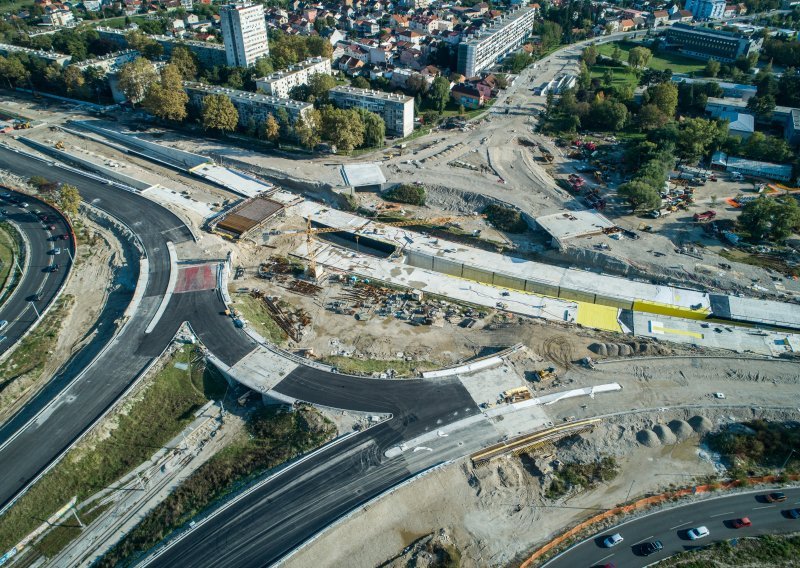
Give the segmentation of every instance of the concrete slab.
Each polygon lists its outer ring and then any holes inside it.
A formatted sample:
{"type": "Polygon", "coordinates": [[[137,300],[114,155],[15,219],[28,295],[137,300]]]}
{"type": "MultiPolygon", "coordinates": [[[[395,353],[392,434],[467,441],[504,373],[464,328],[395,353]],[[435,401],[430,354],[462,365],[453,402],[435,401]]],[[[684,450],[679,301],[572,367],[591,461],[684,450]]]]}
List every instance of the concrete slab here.
{"type": "Polygon", "coordinates": [[[198,215],[204,220],[212,216],[215,212],[211,206],[205,203],[190,198],[185,196],[179,192],[160,185],[156,185],[142,191],[143,195],[159,203],[164,205],[177,207],[198,215]]]}
{"type": "Polygon", "coordinates": [[[458,376],[461,382],[478,405],[485,404],[496,404],[502,393],[507,390],[525,386],[529,386],[523,377],[520,377],[508,364],[491,369],[487,369],[475,374],[467,376],[458,376]]]}
{"type": "Polygon", "coordinates": [[[297,364],[264,347],[260,346],[227,370],[228,374],[238,382],[258,392],[266,393],[297,368],[297,364]]]}
{"type": "Polygon", "coordinates": [[[190,170],[192,173],[217,184],[227,188],[235,193],[248,197],[253,197],[261,193],[273,191],[275,189],[273,185],[243,172],[209,163],[204,163],[190,170]]]}
{"type": "Polygon", "coordinates": [[[346,164],[341,167],[341,172],[345,185],[354,187],[377,186],[382,186],[387,181],[380,167],[377,163],[361,163],[359,164],[346,164]]]}

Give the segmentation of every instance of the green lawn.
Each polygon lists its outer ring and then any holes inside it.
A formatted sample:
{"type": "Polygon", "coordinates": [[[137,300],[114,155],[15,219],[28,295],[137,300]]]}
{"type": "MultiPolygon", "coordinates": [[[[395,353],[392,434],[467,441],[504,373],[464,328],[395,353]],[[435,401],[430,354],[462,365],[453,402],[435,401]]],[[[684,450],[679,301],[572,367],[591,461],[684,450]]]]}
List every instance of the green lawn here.
{"type": "Polygon", "coordinates": [[[8,226],[0,225],[0,291],[4,287],[14,265],[14,260],[15,256],[18,252],[17,242],[12,229],[8,226]]]}
{"type": "MultiPolygon", "coordinates": [[[[691,73],[697,71],[702,71],[705,67],[705,63],[701,61],[689,58],[673,53],[661,51],[654,52],[648,67],[662,71],[668,68],[675,73],[691,73]]],[[[614,42],[603,44],[598,46],[599,51],[603,56],[611,57],[615,44],[619,46],[622,52],[622,61],[627,61],[629,51],[633,48],[642,45],[636,42],[614,42]]]]}
{"type": "Polygon", "coordinates": [[[264,301],[258,298],[254,298],[247,293],[235,293],[232,298],[234,308],[241,313],[245,320],[261,335],[268,341],[274,344],[279,345],[283,344],[287,338],[286,334],[278,325],[272,317],[264,301]]]}
{"type": "Polygon", "coordinates": [[[340,372],[348,374],[364,374],[381,373],[393,368],[398,376],[408,376],[413,375],[414,371],[424,371],[438,368],[439,366],[429,361],[382,360],[360,359],[350,357],[338,356],[327,356],[322,358],[323,362],[336,367],[340,372]]]}
{"type": "Polygon", "coordinates": [[[34,4],[34,0],[7,0],[9,1],[0,2],[0,13],[15,13],[24,8],[31,8],[34,4]]]}
{"type": "Polygon", "coordinates": [[[630,71],[627,67],[617,67],[598,64],[591,68],[591,75],[592,79],[598,79],[602,83],[606,71],[609,70],[613,73],[612,85],[617,87],[629,84],[635,88],[638,84],[638,79],[635,74],[630,71]]]}

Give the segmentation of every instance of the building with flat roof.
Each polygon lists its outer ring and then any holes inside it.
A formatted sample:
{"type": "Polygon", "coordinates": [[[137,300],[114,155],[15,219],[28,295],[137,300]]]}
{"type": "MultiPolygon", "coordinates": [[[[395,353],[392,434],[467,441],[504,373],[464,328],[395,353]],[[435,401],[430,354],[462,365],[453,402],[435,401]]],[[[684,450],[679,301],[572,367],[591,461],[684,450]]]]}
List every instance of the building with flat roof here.
{"type": "MultiPolygon", "coordinates": [[[[174,48],[180,46],[186,47],[196,56],[201,67],[206,68],[227,65],[227,60],[224,46],[215,43],[192,40],[185,40],[163,35],[152,35],[147,36],[159,43],[164,50],[164,56],[167,58],[171,57],[174,48]]],[[[112,42],[123,49],[128,48],[127,34],[132,30],[102,27],[97,27],[96,30],[101,38],[112,42]]]]}
{"type": "Polygon", "coordinates": [[[784,164],[776,164],[747,159],[739,157],[729,156],[725,153],[721,151],[716,151],[712,157],[711,164],[712,168],[733,172],[737,172],[743,175],[780,181],[790,181],[792,172],[792,166],[784,164]]]}
{"type": "Polygon", "coordinates": [[[339,108],[362,108],[375,113],[382,117],[386,125],[387,134],[402,137],[410,135],[413,131],[414,109],[414,97],[346,86],[337,86],[329,91],[329,100],[339,108]]]}
{"type": "Polygon", "coordinates": [[[694,78],[679,76],[674,76],[670,79],[674,82],[679,84],[702,85],[706,83],[713,82],[717,84],[722,89],[723,97],[740,99],[744,101],[747,101],[757,94],[757,87],[753,85],[738,84],[713,78],[694,78]]]}
{"type": "Polygon", "coordinates": [[[665,35],[666,43],[662,46],[666,49],[673,49],[688,57],[706,60],[713,59],[723,62],[733,62],[740,56],[746,57],[751,53],[760,51],[763,40],[754,40],[735,33],[703,27],[693,27],[689,25],[678,23],[669,28],[665,35]]]}
{"type": "Polygon", "coordinates": [[[791,145],[800,144],[800,109],[793,108],[790,113],[784,132],[784,136],[791,145]]]}
{"type": "Polygon", "coordinates": [[[211,94],[224,95],[230,98],[239,115],[239,123],[240,127],[246,127],[251,119],[257,124],[265,121],[270,114],[275,116],[279,109],[284,109],[293,123],[299,117],[307,118],[307,113],[313,109],[313,104],[284,98],[280,98],[253,92],[233,89],[194,82],[184,82],[184,88],[188,95],[191,104],[200,107],[204,98],[211,94]]]}
{"type": "Polygon", "coordinates": [[[542,229],[550,235],[554,247],[561,248],[568,240],[600,234],[605,230],[614,227],[613,223],[603,215],[593,210],[571,211],[537,217],[535,221],[542,229]]]}
{"type": "Polygon", "coordinates": [[[691,12],[696,20],[721,19],[724,15],[726,4],[726,0],[687,0],[684,9],[691,12]]]}
{"type": "Polygon", "coordinates": [[[472,77],[495,64],[506,55],[522,46],[525,40],[531,35],[535,17],[537,13],[536,7],[526,6],[513,9],[488,25],[486,29],[465,38],[458,46],[457,71],[467,77],[472,77]]]}
{"type": "Polygon", "coordinates": [[[222,6],[219,11],[221,19],[221,26],[228,66],[250,67],[260,58],[269,55],[266,23],[263,5],[259,4],[242,3],[222,6]]]}
{"type": "Polygon", "coordinates": [[[320,73],[330,75],[332,74],[331,60],[323,57],[313,57],[294,65],[283,71],[279,71],[262,78],[256,79],[256,86],[267,94],[278,97],[288,98],[290,90],[297,86],[308,84],[308,81],[312,75],[320,73]]]}
{"type": "Polygon", "coordinates": [[[139,52],[135,50],[125,50],[112,53],[102,56],[72,64],[71,66],[75,67],[82,71],[92,68],[99,69],[104,74],[106,74],[118,71],[121,66],[134,60],[140,56],[139,52]]]}
{"type": "Polygon", "coordinates": [[[55,63],[60,66],[65,66],[72,60],[70,55],[47,51],[41,50],[37,50],[9,44],[0,44],[0,54],[7,56],[13,53],[20,53],[25,54],[32,58],[43,60],[50,63],[55,63]]]}

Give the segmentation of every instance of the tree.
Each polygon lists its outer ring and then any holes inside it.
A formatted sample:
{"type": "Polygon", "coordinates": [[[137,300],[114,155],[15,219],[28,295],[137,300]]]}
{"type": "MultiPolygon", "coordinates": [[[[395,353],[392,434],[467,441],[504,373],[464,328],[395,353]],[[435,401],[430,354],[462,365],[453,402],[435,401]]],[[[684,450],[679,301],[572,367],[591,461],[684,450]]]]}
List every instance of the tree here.
{"type": "Polygon", "coordinates": [[[312,149],[318,145],[321,139],[315,125],[309,123],[299,116],[294,126],[294,131],[298,141],[302,146],[308,149],[312,149]]]}
{"type": "Polygon", "coordinates": [[[674,116],[678,102],[678,88],[673,82],[665,82],[647,88],[647,96],[650,103],[655,105],[665,116],[670,118],[674,116]]]}
{"type": "Polygon", "coordinates": [[[253,72],[255,77],[264,77],[270,74],[274,71],[272,60],[268,57],[262,57],[257,59],[253,67],[253,72]]]}
{"type": "Polygon", "coordinates": [[[588,90],[591,85],[591,74],[584,60],[579,62],[578,84],[581,90],[588,90]]]}
{"type": "Polygon", "coordinates": [[[786,239],[795,230],[800,226],[800,207],[795,199],[789,195],[772,199],[763,197],[750,202],[745,205],[739,218],[739,222],[750,234],[753,239],[757,241],[767,239],[780,242],[786,239]]]}
{"type": "Polygon", "coordinates": [[[599,54],[599,50],[595,44],[591,44],[585,48],[582,53],[582,59],[585,64],[589,67],[595,66],[599,54]]]}
{"type": "Polygon", "coordinates": [[[750,98],[747,103],[747,108],[755,113],[757,117],[764,119],[768,119],[771,117],[776,105],[775,97],[769,94],[762,96],[757,95],[750,98]]]}
{"type": "Polygon", "coordinates": [[[652,56],[652,52],[648,49],[643,47],[634,47],[628,53],[628,64],[635,70],[641,69],[647,66],[652,56]]]}
{"type": "Polygon", "coordinates": [[[128,44],[130,48],[138,51],[144,57],[151,60],[159,58],[163,53],[163,47],[156,41],[149,37],[141,31],[137,30],[133,30],[125,36],[128,44]]]}
{"type": "Polygon", "coordinates": [[[361,76],[356,76],[351,81],[351,86],[362,89],[371,89],[371,85],[369,81],[365,78],[361,76]]]}
{"type": "Polygon", "coordinates": [[[385,122],[380,116],[372,112],[367,111],[363,109],[358,110],[364,125],[364,134],[363,147],[378,147],[382,145],[385,137],[385,122]]]}
{"type": "Polygon", "coordinates": [[[266,119],[262,125],[262,137],[270,141],[275,142],[279,138],[280,132],[280,126],[279,124],[272,114],[269,114],[266,119]]]}
{"type": "Polygon", "coordinates": [[[722,132],[717,122],[708,120],[701,118],[691,118],[686,120],[682,123],[678,134],[677,145],[678,156],[687,161],[696,161],[707,153],[714,143],[720,141],[722,136],[722,132]]]}
{"type": "Polygon", "coordinates": [[[622,53],[623,53],[621,49],[617,43],[615,43],[612,52],[611,56],[612,60],[618,63],[622,60],[622,53]]]}
{"type": "MultiPolygon", "coordinates": [[[[328,94],[329,91],[336,86],[336,80],[330,75],[322,73],[315,73],[310,76],[308,80],[308,88],[311,95],[318,99],[327,100],[328,94]]],[[[365,88],[369,88],[369,82],[368,86],[365,88]]]]}
{"type": "Polygon", "coordinates": [[[321,121],[322,125],[321,132],[324,139],[328,140],[332,143],[340,150],[350,151],[363,143],[364,137],[364,125],[360,115],[356,110],[352,109],[347,110],[326,106],[321,112],[321,121]]]}
{"type": "Polygon", "coordinates": [[[657,209],[661,203],[661,199],[659,193],[651,186],[643,182],[634,180],[626,183],[619,186],[618,191],[619,195],[628,201],[634,211],[643,211],[657,209]]]}
{"type": "Polygon", "coordinates": [[[185,46],[179,45],[174,48],[169,62],[178,69],[183,80],[190,81],[195,80],[198,72],[198,64],[196,55],[185,46]]]}
{"type": "Polygon", "coordinates": [[[641,108],[637,116],[637,121],[641,130],[646,131],[659,128],[665,125],[670,119],[654,104],[647,104],[641,108]]]}
{"type": "Polygon", "coordinates": [[[434,107],[441,112],[445,109],[450,95],[450,84],[448,80],[441,76],[435,78],[429,91],[428,96],[434,107]]]}
{"type": "Polygon", "coordinates": [[[202,102],[202,106],[201,117],[204,128],[221,131],[232,131],[236,128],[239,118],[238,112],[230,98],[222,94],[212,94],[205,97],[202,102]]]}
{"type": "Polygon", "coordinates": [[[0,76],[6,80],[10,88],[17,85],[24,84],[28,79],[30,75],[25,67],[17,57],[11,57],[7,58],[0,56],[0,76]]]}
{"type": "Polygon", "coordinates": [[[152,114],[165,120],[180,121],[185,120],[187,113],[186,106],[189,99],[183,88],[182,82],[183,78],[180,70],[176,65],[168,64],[161,69],[161,81],[151,84],[141,105],[152,114]]]}
{"type": "Polygon", "coordinates": [[[85,77],[79,68],[74,66],[69,66],[63,70],[63,80],[68,94],[73,95],[82,91],[86,83],[85,77]]]}
{"type": "Polygon", "coordinates": [[[612,85],[614,76],[613,72],[611,69],[607,68],[604,72],[602,80],[602,82],[605,87],[609,87],[612,85]]]}
{"type": "Polygon", "coordinates": [[[744,153],[745,157],[755,160],[777,162],[781,162],[789,160],[793,157],[792,149],[784,139],[772,136],[768,136],[761,132],[754,132],[744,145],[738,149],[740,152],[744,153]]]}
{"type": "Polygon", "coordinates": [[[705,75],[712,78],[717,76],[720,70],[721,65],[718,60],[713,59],[709,59],[706,65],[705,70],[705,75]]]}
{"type": "Polygon", "coordinates": [[[627,109],[624,104],[610,100],[596,100],[592,103],[588,118],[591,125],[599,129],[615,131],[623,128],[627,119],[628,113],[627,109]]]}
{"type": "Polygon", "coordinates": [[[119,74],[119,87],[128,99],[134,104],[140,102],[144,97],[149,87],[158,80],[158,74],[151,63],[146,59],[139,57],[133,61],[123,65],[119,74]]]}
{"type": "Polygon", "coordinates": [[[333,51],[331,43],[325,38],[317,35],[318,36],[308,36],[306,40],[306,46],[309,56],[329,58],[332,56],[333,51]]]}
{"type": "Polygon", "coordinates": [[[72,217],[74,217],[78,214],[81,198],[79,191],[75,186],[67,184],[62,184],[59,191],[59,205],[63,211],[72,217]]]}

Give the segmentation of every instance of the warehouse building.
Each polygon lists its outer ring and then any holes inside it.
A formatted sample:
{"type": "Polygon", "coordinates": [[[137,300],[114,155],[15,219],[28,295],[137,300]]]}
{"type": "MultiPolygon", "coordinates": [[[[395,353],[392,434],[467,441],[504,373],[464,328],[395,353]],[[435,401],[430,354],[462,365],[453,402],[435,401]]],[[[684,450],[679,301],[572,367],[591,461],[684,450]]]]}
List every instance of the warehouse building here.
{"type": "Polygon", "coordinates": [[[524,42],[532,33],[532,28],[537,11],[535,7],[527,6],[513,9],[490,24],[486,29],[466,38],[458,46],[457,71],[468,78],[476,76],[482,71],[497,63],[503,57],[522,46],[524,42]]]}
{"type": "Polygon", "coordinates": [[[718,151],[712,156],[711,167],[715,169],[732,172],[737,172],[743,175],[747,176],[787,182],[791,180],[792,169],[791,165],[769,163],[739,157],[729,156],[722,151],[718,151]]]}
{"type": "Polygon", "coordinates": [[[363,89],[347,86],[337,86],[329,91],[329,100],[338,107],[347,109],[352,108],[361,108],[375,113],[382,117],[386,125],[386,133],[394,136],[405,137],[413,133],[414,109],[414,101],[413,97],[378,91],[363,89]]]}

